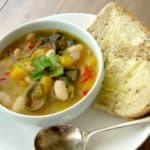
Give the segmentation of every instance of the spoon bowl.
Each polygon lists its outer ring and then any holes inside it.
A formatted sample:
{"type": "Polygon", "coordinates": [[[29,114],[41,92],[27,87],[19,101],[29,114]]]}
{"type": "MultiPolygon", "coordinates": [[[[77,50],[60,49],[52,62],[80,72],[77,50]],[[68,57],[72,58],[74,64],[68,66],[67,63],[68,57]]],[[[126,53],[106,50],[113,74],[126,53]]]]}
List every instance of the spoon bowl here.
{"type": "Polygon", "coordinates": [[[83,131],[78,128],[71,125],[67,125],[67,124],[49,127],[48,128],[44,128],[38,132],[37,137],[36,135],[35,140],[34,147],[35,145],[35,150],[85,150],[88,142],[91,137],[96,134],[115,129],[132,126],[139,125],[143,125],[150,124],[150,117],[146,117],[146,118],[130,121],[120,124],[105,128],[92,131],[83,131]]]}
{"type": "Polygon", "coordinates": [[[61,126],[56,126],[45,128],[40,131],[36,137],[35,142],[35,146],[36,150],[71,150],[83,150],[86,142],[88,133],[83,131],[79,130],[80,129],[70,125],[59,125],[61,126]]]}

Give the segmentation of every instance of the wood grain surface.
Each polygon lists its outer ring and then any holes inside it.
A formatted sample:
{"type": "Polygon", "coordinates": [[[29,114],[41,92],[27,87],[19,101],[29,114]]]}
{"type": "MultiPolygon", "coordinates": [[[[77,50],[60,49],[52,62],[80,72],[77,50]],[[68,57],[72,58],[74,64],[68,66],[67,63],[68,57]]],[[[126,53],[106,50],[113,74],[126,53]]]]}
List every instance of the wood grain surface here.
{"type": "MultiPolygon", "coordinates": [[[[95,13],[93,14],[95,14],[103,8],[105,4],[106,4],[111,1],[109,0],[8,0],[8,3],[0,13],[0,36],[14,27],[18,26],[22,23],[35,19],[46,16],[59,13],[72,12],[95,13]]],[[[117,2],[134,14],[141,21],[148,26],[150,26],[150,0],[115,0],[115,2],[117,2]]],[[[141,150],[150,150],[150,138],[138,149],[141,150]]]]}

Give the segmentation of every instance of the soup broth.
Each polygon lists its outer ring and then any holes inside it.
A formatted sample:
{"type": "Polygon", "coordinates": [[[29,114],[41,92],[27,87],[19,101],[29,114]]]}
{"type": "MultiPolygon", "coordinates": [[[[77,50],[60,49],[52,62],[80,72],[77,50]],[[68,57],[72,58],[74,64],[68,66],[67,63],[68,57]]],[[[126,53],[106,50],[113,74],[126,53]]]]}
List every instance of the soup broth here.
{"type": "Polygon", "coordinates": [[[58,112],[67,108],[71,106],[80,100],[88,93],[95,81],[97,74],[97,61],[95,56],[90,47],[81,40],[74,36],[62,31],[58,30],[43,30],[29,33],[18,39],[3,50],[1,54],[0,61],[0,104],[15,112],[24,114],[33,115],[42,115],[54,113],[58,112]]]}

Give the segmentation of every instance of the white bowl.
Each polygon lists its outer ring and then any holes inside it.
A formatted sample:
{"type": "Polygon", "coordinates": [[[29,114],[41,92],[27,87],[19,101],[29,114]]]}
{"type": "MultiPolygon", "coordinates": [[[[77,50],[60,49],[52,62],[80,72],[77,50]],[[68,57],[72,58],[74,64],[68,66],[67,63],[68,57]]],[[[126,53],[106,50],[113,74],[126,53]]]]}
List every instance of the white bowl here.
{"type": "Polygon", "coordinates": [[[1,105],[0,106],[0,114],[5,114],[7,118],[8,117],[14,118],[20,121],[20,122],[37,125],[43,126],[48,125],[54,125],[64,123],[72,119],[82,113],[93,101],[100,89],[103,77],[103,59],[101,49],[93,38],[89,33],[82,29],[80,27],[69,22],[56,20],[50,20],[47,19],[43,20],[38,20],[27,23],[22,25],[11,31],[5,35],[0,39],[0,47],[1,51],[3,49],[18,38],[27,33],[33,31],[45,29],[59,29],[68,32],[81,39],[92,49],[96,56],[98,61],[98,73],[95,81],[91,89],[86,96],[84,96],[81,100],[70,107],[62,111],[55,113],[46,115],[36,116],[19,114],[12,111],[8,109],[1,105]]]}

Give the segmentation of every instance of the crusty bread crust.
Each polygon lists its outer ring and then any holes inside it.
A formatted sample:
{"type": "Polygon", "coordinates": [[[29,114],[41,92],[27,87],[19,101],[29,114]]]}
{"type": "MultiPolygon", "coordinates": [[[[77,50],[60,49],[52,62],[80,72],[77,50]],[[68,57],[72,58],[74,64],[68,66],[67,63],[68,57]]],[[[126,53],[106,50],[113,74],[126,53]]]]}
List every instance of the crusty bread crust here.
{"type": "MultiPolygon", "coordinates": [[[[150,34],[150,27],[146,26],[143,22],[138,20],[133,14],[133,13],[126,9],[122,6],[117,3],[113,2],[111,2],[107,4],[102,11],[101,10],[99,14],[100,14],[104,11],[107,11],[107,9],[113,9],[114,8],[119,9],[117,10],[131,17],[132,19],[132,21],[136,21],[140,23],[141,25],[141,29],[146,33],[150,34]]],[[[150,40],[150,37],[149,38],[150,40]]]]}
{"type": "Polygon", "coordinates": [[[138,20],[132,13],[117,3],[113,2],[109,2],[111,3],[106,4],[104,8],[101,10],[100,11],[97,15],[97,16],[93,22],[91,23],[87,29],[87,31],[92,32],[91,29],[92,31],[92,26],[95,22],[97,19],[97,18],[101,17],[104,13],[110,11],[110,10],[116,8],[114,9],[118,9],[118,11],[123,13],[127,15],[128,17],[129,15],[133,22],[134,21],[139,22],[139,23],[141,26],[141,30],[143,30],[147,35],[148,33],[148,38],[150,41],[150,27],[146,26],[143,22],[138,20]]]}
{"type": "Polygon", "coordinates": [[[121,117],[130,118],[128,119],[133,118],[139,118],[144,116],[150,113],[150,105],[146,105],[143,109],[143,110],[137,113],[130,115],[130,117],[123,116],[121,117]]]}
{"type": "Polygon", "coordinates": [[[94,106],[95,108],[100,109],[109,113],[115,116],[116,116],[116,115],[126,119],[132,120],[133,119],[139,118],[147,115],[150,113],[150,106],[143,107],[145,108],[141,111],[135,114],[133,114],[129,116],[122,116],[116,113],[112,110],[106,106],[100,103],[95,103],[94,106]]]}

